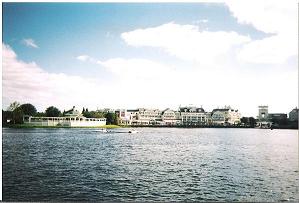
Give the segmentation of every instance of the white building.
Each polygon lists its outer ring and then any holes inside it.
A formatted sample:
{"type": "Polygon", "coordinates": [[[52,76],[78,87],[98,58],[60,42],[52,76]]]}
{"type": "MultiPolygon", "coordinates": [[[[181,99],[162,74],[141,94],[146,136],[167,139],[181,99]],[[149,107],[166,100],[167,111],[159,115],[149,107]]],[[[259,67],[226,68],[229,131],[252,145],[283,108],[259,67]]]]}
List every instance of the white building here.
{"type": "Polygon", "coordinates": [[[121,110],[117,110],[116,112],[118,116],[120,125],[142,125],[161,124],[162,122],[162,112],[158,109],[152,109],[138,108],[140,109],[127,110],[123,109],[121,110]]]}
{"type": "Polygon", "coordinates": [[[118,109],[120,110],[116,110],[115,112],[118,117],[118,121],[119,123],[117,124],[122,125],[131,125],[133,121],[136,121],[138,116],[138,109],[134,110],[118,109]]]}
{"type": "Polygon", "coordinates": [[[219,109],[215,109],[212,111],[211,116],[213,124],[220,125],[231,125],[238,124],[241,122],[240,119],[241,116],[237,109],[235,110],[229,107],[224,107],[226,108],[219,109]]]}
{"type": "Polygon", "coordinates": [[[262,122],[263,121],[268,121],[268,117],[269,115],[268,110],[268,106],[265,106],[261,105],[263,106],[258,106],[258,115],[257,119],[262,122]]]}
{"type": "Polygon", "coordinates": [[[156,124],[160,124],[162,121],[162,112],[158,109],[151,109],[139,108],[138,111],[137,116],[137,120],[132,122],[132,124],[143,125],[156,124]]]}
{"type": "Polygon", "coordinates": [[[181,119],[180,112],[175,111],[168,108],[163,111],[162,112],[162,124],[165,125],[177,125],[181,124],[181,119]]]}
{"type": "Polygon", "coordinates": [[[204,125],[208,123],[208,120],[207,115],[203,108],[191,107],[180,107],[179,110],[181,118],[181,123],[184,125],[204,125]]]}
{"type": "Polygon", "coordinates": [[[52,126],[71,127],[98,127],[106,125],[106,118],[87,118],[82,115],[79,111],[75,110],[74,106],[72,109],[66,112],[64,117],[40,117],[24,116],[24,123],[28,125],[37,126],[52,126]]]}

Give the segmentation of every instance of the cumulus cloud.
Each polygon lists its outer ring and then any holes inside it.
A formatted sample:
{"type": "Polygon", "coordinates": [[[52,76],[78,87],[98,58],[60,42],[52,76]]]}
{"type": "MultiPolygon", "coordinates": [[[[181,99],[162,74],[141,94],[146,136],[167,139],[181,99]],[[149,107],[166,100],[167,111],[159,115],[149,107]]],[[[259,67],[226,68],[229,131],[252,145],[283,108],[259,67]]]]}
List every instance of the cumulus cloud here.
{"type": "Polygon", "coordinates": [[[128,45],[139,47],[145,46],[152,47],[161,48],[169,54],[184,60],[189,60],[199,62],[202,64],[214,64],[217,59],[222,57],[235,48],[251,40],[249,36],[244,36],[232,31],[231,32],[219,31],[215,32],[205,31],[201,31],[198,26],[190,25],[184,25],[176,24],[171,22],[157,27],[143,29],[139,29],[128,32],[122,33],[121,36],[128,45]]]}
{"type": "Polygon", "coordinates": [[[140,79],[155,79],[163,77],[167,74],[170,74],[173,70],[169,67],[153,61],[145,59],[133,58],[128,59],[122,58],[111,58],[111,59],[104,61],[102,61],[98,60],[97,63],[105,67],[110,71],[119,76],[123,78],[127,78],[133,79],[131,78],[140,79]]]}
{"type": "Polygon", "coordinates": [[[122,107],[132,107],[130,108],[142,107],[163,108],[170,107],[176,109],[180,104],[185,105],[192,103],[196,105],[202,105],[207,111],[218,106],[230,105],[235,108],[239,108],[242,114],[248,116],[256,116],[257,106],[264,103],[271,104],[271,111],[283,112],[297,103],[297,96],[296,92],[297,76],[294,71],[282,73],[280,72],[260,72],[257,76],[256,72],[242,73],[242,70],[214,69],[200,69],[196,68],[187,70],[183,67],[174,69],[173,67],[158,62],[140,58],[111,58],[107,60],[95,60],[97,64],[103,67],[115,76],[110,85],[104,86],[112,92],[118,92],[114,95],[109,94],[109,99],[119,102],[115,106],[122,107]],[[284,89],[287,89],[294,94],[288,94],[290,93],[284,89]],[[285,100],[291,101],[287,104],[285,100]],[[278,81],[283,81],[283,83],[277,82],[278,81]]]}
{"type": "Polygon", "coordinates": [[[3,72],[2,84],[3,86],[3,106],[8,106],[10,102],[17,101],[23,103],[30,102],[43,110],[50,105],[55,105],[61,109],[71,107],[75,105],[83,106],[91,103],[85,98],[92,98],[93,105],[101,102],[101,98],[93,93],[102,89],[101,86],[95,83],[95,81],[91,79],[86,79],[79,76],[71,76],[61,73],[48,73],[40,67],[34,62],[28,63],[22,61],[18,59],[16,54],[9,45],[2,44],[3,72]]]}
{"type": "Polygon", "coordinates": [[[87,55],[79,55],[81,56],[77,56],[77,59],[83,62],[89,61],[92,62],[96,60],[91,57],[87,55]]]}
{"type": "MultiPolygon", "coordinates": [[[[222,58],[232,57],[243,63],[268,64],[282,64],[290,58],[298,55],[297,49],[298,31],[298,20],[297,0],[283,1],[279,0],[247,1],[227,0],[225,2],[232,14],[240,24],[248,24],[265,33],[269,34],[266,38],[254,40],[248,36],[241,35],[235,32],[200,30],[200,27],[193,25],[181,25],[172,22],[155,27],[134,30],[122,33],[121,37],[128,45],[138,47],[153,47],[162,49],[167,53],[180,59],[198,62],[205,65],[217,64],[215,65],[223,64],[222,58]]],[[[202,20],[197,22],[206,22],[202,20]]]]}
{"type": "Polygon", "coordinates": [[[277,0],[251,1],[227,1],[226,3],[232,14],[241,24],[249,24],[259,30],[273,35],[260,40],[254,40],[249,43],[244,45],[237,58],[245,62],[258,63],[267,63],[272,64],[285,62],[290,57],[297,55],[298,25],[297,18],[298,12],[297,14],[298,5],[296,0],[285,1],[277,0]]]}
{"type": "Polygon", "coordinates": [[[23,44],[29,47],[36,48],[40,48],[38,46],[33,39],[29,38],[30,39],[23,39],[22,42],[23,44]]]}

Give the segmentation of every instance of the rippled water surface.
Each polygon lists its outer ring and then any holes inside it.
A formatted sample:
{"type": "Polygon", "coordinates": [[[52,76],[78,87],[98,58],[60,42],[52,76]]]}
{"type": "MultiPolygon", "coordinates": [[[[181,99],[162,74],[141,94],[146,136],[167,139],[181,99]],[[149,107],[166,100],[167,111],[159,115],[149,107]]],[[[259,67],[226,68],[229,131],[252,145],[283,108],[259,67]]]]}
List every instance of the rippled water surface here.
{"type": "Polygon", "coordinates": [[[186,129],[164,128],[139,128],[140,133],[134,134],[126,133],[127,129],[114,129],[107,133],[103,133],[95,129],[3,129],[3,199],[7,201],[26,201],[48,200],[59,201],[72,200],[151,201],[264,201],[299,200],[298,143],[298,134],[296,130],[230,129],[186,129]]]}

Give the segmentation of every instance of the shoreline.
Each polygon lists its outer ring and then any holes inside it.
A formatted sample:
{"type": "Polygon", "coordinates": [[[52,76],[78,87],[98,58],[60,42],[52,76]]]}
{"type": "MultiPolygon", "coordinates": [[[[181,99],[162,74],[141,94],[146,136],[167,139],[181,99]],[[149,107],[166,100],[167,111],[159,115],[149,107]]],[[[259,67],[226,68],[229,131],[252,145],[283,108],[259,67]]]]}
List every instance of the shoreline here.
{"type": "MultiPolygon", "coordinates": [[[[249,129],[247,128],[254,129],[270,129],[272,128],[260,128],[248,126],[225,126],[209,125],[205,126],[189,125],[176,125],[178,126],[172,125],[114,125],[94,126],[76,127],[58,126],[36,126],[32,125],[16,124],[12,124],[14,125],[2,126],[2,128],[91,128],[95,129],[97,128],[99,129],[104,128],[108,129],[123,128],[240,128],[249,129]]],[[[283,126],[279,127],[273,127],[272,129],[289,129],[298,130],[298,128],[296,128],[288,126],[283,126]]]]}

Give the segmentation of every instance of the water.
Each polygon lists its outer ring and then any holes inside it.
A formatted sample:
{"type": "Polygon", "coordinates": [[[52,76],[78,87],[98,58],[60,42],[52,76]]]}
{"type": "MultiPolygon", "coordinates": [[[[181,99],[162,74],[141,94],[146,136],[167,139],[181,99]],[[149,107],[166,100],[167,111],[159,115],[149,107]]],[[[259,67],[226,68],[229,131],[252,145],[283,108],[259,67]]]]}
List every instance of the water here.
{"type": "Polygon", "coordinates": [[[119,201],[277,201],[287,200],[299,201],[298,142],[297,130],[242,129],[186,129],[164,128],[140,128],[138,134],[118,133],[128,131],[124,129],[116,129],[109,133],[102,133],[95,129],[3,129],[3,200],[8,201],[86,201],[90,200],[119,201]]]}

